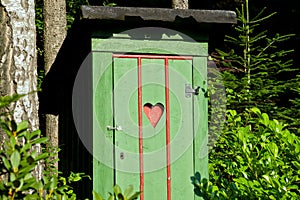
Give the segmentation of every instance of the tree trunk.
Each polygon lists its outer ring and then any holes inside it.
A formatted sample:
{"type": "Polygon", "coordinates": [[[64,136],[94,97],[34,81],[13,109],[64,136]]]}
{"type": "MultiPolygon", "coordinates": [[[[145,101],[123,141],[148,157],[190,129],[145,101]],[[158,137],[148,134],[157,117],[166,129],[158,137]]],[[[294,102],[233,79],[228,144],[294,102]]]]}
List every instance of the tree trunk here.
{"type": "MultiPolygon", "coordinates": [[[[0,79],[0,96],[16,94],[27,94],[34,91],[37,91],[37,75],[36,52],[36,38],[35,15],[35,9],[34,0],[23,0],[19,1],[13,0],[0,0],[0,79]]],[[[18,123],[24,120],[28,121],[30,132],[39,128],[38,108],[39,106],[37,92],[27,95],[18,101],[12,104],[9,111],[12,113],[14,120],[18,123]]],[[[38,178],[41,178],[42,174],[42,166],[40,165],[36,170],[34,175],[38,178]]],[[[38,144],[35,148],[40,152],[40,147],[38,144]]]]}
{"type": "Polygon", "coordinates": [[[45,71],[46,75],[48,73],[50,69],[65,38],[67,33],[66,30],[66,24],[67,26],[66,17],[66,1],[64,0],[44,0],[44,53],[45,71]]]}
{"type": "Polygon", "coordinates": [[[175,9],[187,9],[189,8],[188,1],[189,0],[172,0],[172,7],[175,9]]]}
{"type": "MultiPolygon", "coordinates": [[[[46,75],[49,71],[56,58],[58,52],[66,36],[66,23],[67,25],[66,18],[66,0],[44,0],[44,62],[45,66],[44,67],[46,75]]],[[[58,147],[59,142],[58,139],[58,115],[46,114],[46,135],[49,139],[51,147],[58,147]]],[[[55,163],[56,167],[58,167],[58,163],[55,163]]]]}

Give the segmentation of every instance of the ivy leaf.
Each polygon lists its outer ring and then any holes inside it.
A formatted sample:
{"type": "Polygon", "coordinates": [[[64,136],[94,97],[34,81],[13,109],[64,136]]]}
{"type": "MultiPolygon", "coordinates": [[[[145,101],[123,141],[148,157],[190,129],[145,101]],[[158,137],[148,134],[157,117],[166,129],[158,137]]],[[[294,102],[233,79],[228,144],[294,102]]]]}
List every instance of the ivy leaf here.
{"type": "Polygon", "coordinates": [[[138,199],[139,195],[140,197],[141,192],[135,192],[133,195],[128,198],[128,200],[134,200],[138,199]]]}
{"type": "Polygon", "coordinates": [[[114,195],[110,194],[109,198],[107,199],[110,200],[114,200],[114,195]]]}
{"type": "Polygon", "coordinates": [[[299,170],[300,170],[300,163],[296,161],[292,161],[293,165],[299,170]]]}
{"type": "Polygon", "coordinates": [[[124,194],[126,197],[127,197],[131,195],[133,191],[133,185],[130,185],[125,189],[124,194]]]}
{"type": "Polygon", "coordinates": [[[36,144],[43,144],[47,142],[48,140],[48,138],[47,137],[44,137],[36,139],[31,142],[31,145],[36,144]]]}
{"type": "Polygon", "coordinates": [[[10,157],[11,163],[13,170],[14,173],[17,173],[18,172],[18,168],[20,163],[20,158],[21,160],[20,153],[16,150],[15,150],[10,157]]]}
{"type": "Polygon", "coordinates": [[[33,164],[26,166],[27,167],[22,167],[19,171],[19,173],[23,173],[28,174],[26,173],[31,173],[35,167],[35,165],[31,165],[33,164]]]}
{"type": "Polygon", "coordinates": [[[117,196],[119,200],[126,200],[126,199],[122,193],[118,193],[117,196]]]}
{"type": "Polygon", "coordinates": [[[27,121],[23,121],[19,123],[16,128],[16,135],[18,135],[23,132],[27,130],[28,126],[28,122],[27,121]]]}
{"type": "Polygon", "coordinates": [[[259,116],[260,114],[261,116],[261,111],[256,107],[252,108],[251,107],[251,111],[259,116]]]}
{"type": "Polygon", "coordinates": [[[199,182],[201,182],[201,174],[198,172],[196,172],[195,175],[196,180],[199,182]]]}
{"type": "Polygon", "coordinates": [[[114,193],[117,197],[118,195],[118,194],[122,193],[122,191],[119,185],[115,185],[113,189],[114,189],[114,193]]]}
{"type": "Polygon", "coordinates": [[[270,177],[267,175],[262,175],[263,178],[266,179],[267,182],[270,183],[272,183],[270,181],[270,177]]]}
{"type": "Polygon", "coordinates": [[[11,104],[11,103],[16,101],[25,96],[27,95],[25,94],[15,94],[11,96],[8,95],[4,96],[0,96],[0,109],[5,107],[11,104]]]}
{"type": "Polygon", "coordinates": [[[37,137],[41,134],[41,131],[39,130],[37,130],[33,132],[28,135],[28,140],[33,139],[37,137]]]}
{"type": "Polygon", "coordinates": [[[8,160],[6,159],[8,158],[2,157],[2,160],[4,165],[7,170],[10,170],[11,166],[8,160]]]}
{"type": "Polygon", "coordinates": [[[14,148],[17,143],[16,138],[14,137],[10,137],[10,145],[14,148]]]}
{"type": "Polygon", "coordinates": [[[278,147],[274,142],[270,142],[272,143],[268,144],[268,147],[271,152],[275,158],[278,156],[278,150],[279,152],[278,147]]]}
{"type": "Polygon", "coordinates": [[[57,177],[52,177],[50,183],[51,181],[50,185],[50,189],[53,190],[57,187],[58,181],[57,182],[57,177]]]}
{"type": "Polygon", "coordinates": [[[260,122],[266,126],[268,126],[270,121],[269,122],[269,118],[267,114],[265,113],[264,112],[261,116],[260,122]]]}
{"type": "Polygon", "coordinates": [[[104,200],[101,195],[93,190],[92,192],[95,199],[96,200],[104,200]]]}

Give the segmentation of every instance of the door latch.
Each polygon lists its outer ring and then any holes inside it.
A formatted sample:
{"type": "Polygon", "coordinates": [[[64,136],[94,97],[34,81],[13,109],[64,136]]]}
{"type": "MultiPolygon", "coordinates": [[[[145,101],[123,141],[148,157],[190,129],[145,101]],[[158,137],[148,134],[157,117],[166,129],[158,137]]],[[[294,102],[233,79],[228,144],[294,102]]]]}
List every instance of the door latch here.
{"type": "Polygon", "coordinates": [[[112,127],[114,126],[106,126],[107,130],[111,131],[116,130],[117,131],[121,131],[122,129],[122,127],[120,126],[112,127]]]}
{"type": "Polygon", "coordinates": [[[190,98],[192,94],[194,95],[198,95],[199,93],[200,86],[198,86],[194,89],[189,85],[191,84],[185,84],[185,96],[186,98],[190,98]]]}

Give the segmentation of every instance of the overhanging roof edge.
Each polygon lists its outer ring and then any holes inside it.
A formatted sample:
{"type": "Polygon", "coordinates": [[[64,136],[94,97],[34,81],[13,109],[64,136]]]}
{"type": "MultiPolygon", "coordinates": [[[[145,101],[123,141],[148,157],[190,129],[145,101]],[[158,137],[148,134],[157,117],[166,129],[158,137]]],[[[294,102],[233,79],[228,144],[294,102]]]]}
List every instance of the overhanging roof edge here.
{"type": "Polygon", "coordinates": [[[129,17],[139,17],[145,21],[151,21],[174,22],[177,18],[186,19],[194,19],[195,22],[200,23],[229,23],[233,24],[237,22],[236,15],[235,11],[221,10],[207,10],[185,9],[179,9],[157,8],[153,8],[131,7],[119,7],[97,6],[82,6],[81,9],[82,19],[107,20],[125,21],[129,17]]]}

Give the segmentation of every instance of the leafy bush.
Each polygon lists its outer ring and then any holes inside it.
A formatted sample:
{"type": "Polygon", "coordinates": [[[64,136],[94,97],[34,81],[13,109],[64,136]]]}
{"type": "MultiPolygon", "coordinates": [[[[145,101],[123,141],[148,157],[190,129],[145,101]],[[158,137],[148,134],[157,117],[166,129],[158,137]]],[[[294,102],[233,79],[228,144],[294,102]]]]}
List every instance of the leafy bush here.
{"type": "Polygon", "coordinates": [[[196,173],[191,179],[194,186],[196,195],[201,196],[205,199],[298,199],[300,194],[299,190],[300,182],[300,141],[297,136],[289,132],[285,125],[275,119],[271,120],[267,114],[262,112],[257,108],[253,108],[239,114],[233,110],[229,110],[227,114],[227,120],[225,129],[218,142],[211,151],[209,159],[210,181],[201,178],[200,174],[196,173]]]}
{"type": "Polygon", "coordinates": [[[77,174],[73,173],[67,178],[60,176],[57,174],[52,174],[49,176],[44,175],[41,180],[37,180],[33,175],[33,172],[40,162],[43,164],[47,164],[47,160],[51,155],[47,150],[40,153],[32,147],[37,144],[45,145],[48,139],[45,137],[41,137],[41,134],[39,130],[30,133],[27,129],[28,125],[26,121],[16,124],[13,120],[7,121],[1,120],[2,130],[6,133],[4,143],[0,152],[1,156],[0,161],[1,176],[0,189],[0,196],[3,200],[8,199],[12,200],[17,199],[75,199],[76,197],[70,185],[72,182],[81,180],[83,175],[79,173],[77,174]]]}
{"type": "Polygon", "coordinates": [[[33,200],[42,199],[76,199],[76,194],[74,194],[71,185],[72,182],[81,180],[84,176],[82,173],[71,173],[69,177],[66,178],[60,175],[53,166],[56,160],[50,159],[58,152],[44,149],[40,152],[36,149],[36,145],[46,146],[47,138],[41,136],[40,129],[32,132],[28,132],[28,123],[24,121],[18,124],[14,121],[10,115],[9,109],[3,110],[6,108],[12,103],[26,95],[17,95],[0,97],[0,108],[2,111],[0,114],[0,120],[1,126],[0,131],[1,135],[0,162],[0,199],[4,200],[9,199],[11,200],[16,199],[33,200]],[[33,174],[37,166],[46,166],[48,170],[44,170],[43,176],[40,180],[36,177],[33,174]]]}
{"type": "MultiPolygon", "coordinates": [[[[58,147],[51,147],[47,144],[48,138],[41,135],[41,131],[37,130],[32,132],[28,132],[28,122],[24,121],[18,124],[13,120],[11,120],[9,109],[7,109],[7,112],[0,112],[0,132],[1,136],[0,159],[0,200],[12,200],[16,199],[33,200],[75,200],[77,195],[73,192],[72,183],[79,181],[84,177],[90,177],[81,173],[70,173],[69,177],[63,177],[54,165],[58,160],[54,159],[59,151],[58,147]],[[34,176],[34,171],[38,166],[42,166],[44,168],[42,178],[40,179],[34,176]],[[42,148],[42,152],[38,152],[35,145],[40,145],[48,148],[42,148]]],[[[133,192],[133,186],[130,185],[123,193],[121,189],[118,185],[114,185],[114,192],[109,194],[108,200],[136,200],[140,194],[140,192],[133,192]]],[[[12,96],[4,96],[0,97],[0,109],[1,111],[8,107],[11,103],[16,101],[25,96],[16,94],[12,96]]],[[[93,190],[94,197],[98,200],[103,200],[102,196],[93,190]]]]}
{"type": "MultiPolygon", "coordinates": [[[[113,188],[114,193],[109,193],[109,195],[108,200],[135,200],[139,197],[140,193],[141,192],[133,192],[133,190],[134,190],[132,185],[129,185],[122,194],[122,190],[119,185],[115,185],[113,188]]],[[[93,190],[93,194],[95,198],[95,200],[104,200],[102,196],[98,193],[94,191],[93,190]]]]}

